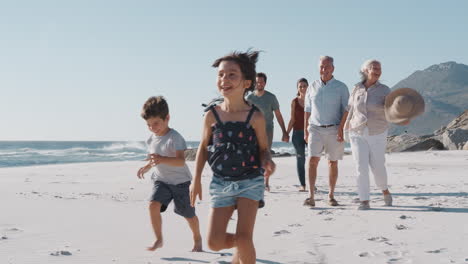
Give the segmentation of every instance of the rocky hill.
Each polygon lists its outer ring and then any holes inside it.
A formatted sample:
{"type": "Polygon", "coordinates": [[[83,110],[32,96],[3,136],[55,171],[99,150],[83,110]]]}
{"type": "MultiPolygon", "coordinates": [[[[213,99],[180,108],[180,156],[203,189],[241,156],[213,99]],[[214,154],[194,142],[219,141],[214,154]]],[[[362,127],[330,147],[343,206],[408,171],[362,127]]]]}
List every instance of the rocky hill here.
{"type": "Polygon", "coordinates": [[[427,135],[440,128],[468,109],[468,66],[454,62],[440,63],[442,64],[433,65],[424,70],[415,72],[392,87],[392,90],[399,88],[406,87],[412,88],[421,93],[425,100],[426,104],[426,110],[424,114],[417,118],[408,126],[400,126],[392,125],[389,131],[389,135],[399,135],[403,133],[408,133],[418,135],[427,135]]]}
{"type": "Polygon", "coordinates": [[[388,139],[387,152],[416,151],[429,150],[468,150],[468,109],[459,116],[454,119],[446,126],[429,135],[419,136],[412,134],[403,134],[396,136],[390,136],[388,139]]]}

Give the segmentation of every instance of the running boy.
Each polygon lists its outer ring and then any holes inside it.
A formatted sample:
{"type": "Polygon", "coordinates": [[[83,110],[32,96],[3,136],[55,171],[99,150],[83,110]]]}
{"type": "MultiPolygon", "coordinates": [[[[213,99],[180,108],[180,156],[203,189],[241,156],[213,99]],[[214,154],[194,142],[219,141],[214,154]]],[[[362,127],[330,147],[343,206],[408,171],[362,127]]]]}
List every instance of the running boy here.
{"type": "Polygon", "coordinates": [[[144,104],[141,115],[146,121],[149,129],[152,133],[151,137],[147,140],[147,144],[149,153],[149,160],[148,164],[138,170],[137,177],[143,179],[144,174],[154,167],[152,178],[154,182],[154,186],[149,207],[151,221],[156,240],[152,245],[146,249],[153,251],[163,246],[162,223],[161,212],[164,212],[171,201],[174,200],[175,213],[184,217],[187,221],[193,234],[194,245],[192,251],[197,252],[202,252],[202,241],[199,228],[199,221],[195,213],[195,208],[190,205],[189,190],[191,178],[191,174],[185,162],[184,151],[186,148],[186,143],[184,139],[176,130],[169,128],[168,124],[170,119],[168,106],[166,100],[161,96],[151,97],[144,104]]]}

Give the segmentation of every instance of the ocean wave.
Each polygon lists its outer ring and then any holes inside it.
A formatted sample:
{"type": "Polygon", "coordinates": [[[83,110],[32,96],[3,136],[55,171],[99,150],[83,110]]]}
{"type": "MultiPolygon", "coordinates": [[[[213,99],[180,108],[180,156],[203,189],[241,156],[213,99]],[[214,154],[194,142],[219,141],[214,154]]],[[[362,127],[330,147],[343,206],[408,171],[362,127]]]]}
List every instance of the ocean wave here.
{"type": "Polygon", "coordinates": [[[114,151],[127,150],[133,150],[146,151],[146,146],[144,143],[140,142],[123,142],[121,143],[114,143],[109,146],[102,147],[101,149],[105,151],[110,151],[110,152],[114,151]]]}

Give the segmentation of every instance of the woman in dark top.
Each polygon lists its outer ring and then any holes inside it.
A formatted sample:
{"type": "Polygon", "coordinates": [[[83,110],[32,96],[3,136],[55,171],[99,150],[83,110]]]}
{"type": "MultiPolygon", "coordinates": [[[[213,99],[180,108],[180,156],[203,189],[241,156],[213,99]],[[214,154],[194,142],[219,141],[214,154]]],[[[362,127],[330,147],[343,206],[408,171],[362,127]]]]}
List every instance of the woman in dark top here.
{"type": "Polygon", "coordinates": [[[291,107],[291,118],[287,129],[287,133],[289,136],[290,131],[293,130],[292,140],[296,153],[297,167],[297,171],[299,179],[301,186],[299,191],[303,192],[306,191],[305,174],[305,149],[306,143],[304,139],[304,100],[305,96],[308,86],[308,81],[304,78],[300,78],[297,83],[297,96],[292,100],[291,107]]]}

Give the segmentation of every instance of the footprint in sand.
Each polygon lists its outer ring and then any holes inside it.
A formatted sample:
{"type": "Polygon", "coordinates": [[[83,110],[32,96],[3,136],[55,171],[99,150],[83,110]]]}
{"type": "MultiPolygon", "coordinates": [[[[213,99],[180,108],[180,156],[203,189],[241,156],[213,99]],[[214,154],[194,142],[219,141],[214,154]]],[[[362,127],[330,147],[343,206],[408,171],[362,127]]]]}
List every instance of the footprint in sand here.
{"type": "Polygon", "coordinates": [[[386,251],[382,252],[385,253],[383,254],[389,257],[401,257],[402,254],[400,252],[396,251],[386,251]]]}
{"type": "Polygon", "coordinates": [[[388,240],[387,238],[380,236],[379,237],[375,237],[369,238],[366,240],[377,242],[387,242],[388,240]]]}
{"type": "Polygon", "coordinates": [[[418,188],[414,185],[405,185],[405,187],[411,189],[411,188],[415,189],[418,188]]]}
{"type": "Polygon", "coordinates": [[[128,197],[124,195],[120,194],[116,194],[118,195],[113,195],[112,194],[111,199],[118,202],[124,202],[128,200],[128,197]]]}
{"type": "Polygon", "coordinates": [[[443,252],[447,249],[445,248],[441,248],[440,249],[425,251],[427,253],[435,253],[435,254],[443,252]]]}
{"type": "Polygon", "coordinates": [[[328,217],[323,220],[325,221],[331,221],[335,219],[331,217],[330,217],[328,217]]]}
{"type": "Polygon", "coordinates": [[[398,230],[405,230],[409,228],[403,225],[395,225],[395,228],[398,230]]]}
{"type": "Polygon", "coordinates": [[[16,233],[23,232],[23,230],[16,228],[8,228],[3,230],[7,233],[16,233]]]}
{"type": "Polygon", "coordinates": [[[316,214],[321,215],[328,215],[333,214],[333,212],[328,210],[322,210],[324,211],[320,211],[316,214]]]}
{"type": "Polygon", "coordinates": [[[71,252],[64,250],[60,250],[62,251],[58,251],[52,252],[49,254],[52,256],[71,256],[72,254],[71,252]]]}
{"type": "Polygon", "coordinates": [[[302,224],[297,223],[295,224],[291,224],[287,226],[291,227],[302,227],[302,224]]]}
{"type": "Polygon", "coordinates": [[[414,217],[403,215],[402,215],[398,218],[405,220],[406,219],[410,219],[414,217]]]}
{"type": "Polygon", "coordinates": [[[274,232],[274,236],[277,236],[285,234],[289,234],[290,232],[286,230],[282,230],[274,232]]]}
{"type": "Polygon", "coordinates": [[[426,197],[422,196],[424,197],[418,197],[412,198],[415,200],[427,200],[430,198],[426,197]]]}
{"type": "Polygon", "coordinates": [[[7,240],[9,238],[6,236],[2,236],[0,239],[1,240],[7,240]]]}
{"type": "Polygon", "coordinates": [[[358,256],[361,257],[368,257],[369,255],[369,253],[367,252],[361,252],[363,253],[359,253],[358,256]]]}
{"type": "Polygon", "coordinates": [[[386,262],[389,264],[405,263],[407,262],[402,262],[403,259],[399,258],[391,258],[386,262]]]}
{"type": "Polygon", "coordinates": [[[100,194],[96,193],[88,192],[90,193],[80,193],[81,196],[100,196],[100,194]]]}

